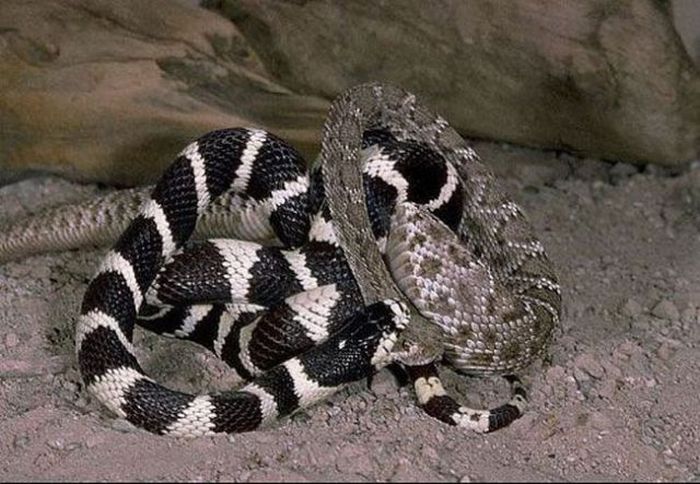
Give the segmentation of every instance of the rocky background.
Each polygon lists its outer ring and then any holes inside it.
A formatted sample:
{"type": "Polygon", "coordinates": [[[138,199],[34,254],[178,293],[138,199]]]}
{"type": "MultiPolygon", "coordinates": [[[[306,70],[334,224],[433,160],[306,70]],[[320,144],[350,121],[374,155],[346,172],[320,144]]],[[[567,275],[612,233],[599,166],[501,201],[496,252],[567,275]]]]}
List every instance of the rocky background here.
{"type": "Polygon", "coordinates": [[[372,0],[279,2],[275,0],[205,0],[207,10],[185,0],[5,0],[0,3],[0,167],[6,180],[38,169],[81,180],[126,185],[150,182],[187,142],[207,130],[230,126],[257,124],[289,140],[310,158],[315,154],[329,100],[348,87],[369,80],[389,81],[415,92],[466,136],[570,152],[582,156],[642,164],[679,165],[699,157],[700,145],[700,75],[674,27],[670,3],[653,0],[520,1],[514,2],[443,0],[437,4],[415,0],[376,2],[372,0]]]}

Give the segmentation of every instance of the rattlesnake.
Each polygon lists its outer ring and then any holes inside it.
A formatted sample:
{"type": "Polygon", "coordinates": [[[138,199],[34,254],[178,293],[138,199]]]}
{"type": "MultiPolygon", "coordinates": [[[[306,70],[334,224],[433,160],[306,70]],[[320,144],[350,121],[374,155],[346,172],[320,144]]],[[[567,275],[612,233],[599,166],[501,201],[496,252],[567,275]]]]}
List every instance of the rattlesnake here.
{"type": "Polygon", "coordinates": [[[475,153],[447,122],[424,107],[411,93],[375,82],[351,89],[335,100],[324,128],[320,161],[308,177],[303,161],[293,148],[269,133],[256,129],[230,129],[208,133],[185,148],[154,189],[132,189],[78,206],[62,208],[9,228],[0,240],[0,260],[91,243],[106,243],[123,232],[87,289],[75,335],[79,367],[89,390],[114,412],[149,431],[186,436],[250,430],[324,398],[345,383],[363,379],[387,364],[398,363],[408,371],[422,407],[431,415],[448,423],[487,432],[505,426],[523,413],[525,391],[514,374],[545,352],[560,314],[560,292],[554,270],[520,208],[507,198],[475,153]],[[134,356],[131,340],[134,322],[154,331],[201,342],[251,382],[238,391],[196,397],[165,389],[144,374],[134,356]],[[513,389],[512,401],[491,411],[463,408],[445,393],[435,367],[441,360],[459,371],[471,374],[506,375],[513,389]],[[184,245],[196,227],[200,238],[227,235],[236,239],[211,239],[192,246],[184,245]]]}

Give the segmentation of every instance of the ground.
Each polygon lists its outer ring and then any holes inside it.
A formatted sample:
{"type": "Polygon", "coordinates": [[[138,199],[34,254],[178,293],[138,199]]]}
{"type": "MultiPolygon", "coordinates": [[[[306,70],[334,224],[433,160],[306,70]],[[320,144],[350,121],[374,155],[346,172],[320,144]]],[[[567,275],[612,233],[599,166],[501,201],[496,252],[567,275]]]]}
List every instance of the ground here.
{"type": "MultiPolygon", "coordinates": [[[[417,408],[411,388],[399,388],[389,373],[381,372],[370,387],[358,383],[328,400],[268,429],[234,436],[180,440],[150,435],[113,418],[84,392],[76,368],[72,339],[82,294],[104,250],[87,250],[35,257],[0,267],[0,480],[184,480],[188,481],[333,480],[448,481],[559,480],[700,480],[700,165],[674,172],[604,162],[481,142],[477,149],[502,177],[508,190],[523,206],[557,266],[562,283],[564,305],[562,323],[547,360],[532,367],[525,376],[532,390],[528,413],[509,428],[484,436],[435,422],[417,408]]],[[[175,388],[195,392],[229,388],[236,383],[220,362],[193,344],[169,341],[137,330],[136,344],[145,367],[155,378],[175,388]]],[[[89,197],[104,189],[52,178],[34,178],[0,188],[0,226],[48,206],[89,197]]],[[[449,387],[463,401],[475,406],[502,403],[508,396],[504,381],[462,378],[444,370],[449,387]]]]}

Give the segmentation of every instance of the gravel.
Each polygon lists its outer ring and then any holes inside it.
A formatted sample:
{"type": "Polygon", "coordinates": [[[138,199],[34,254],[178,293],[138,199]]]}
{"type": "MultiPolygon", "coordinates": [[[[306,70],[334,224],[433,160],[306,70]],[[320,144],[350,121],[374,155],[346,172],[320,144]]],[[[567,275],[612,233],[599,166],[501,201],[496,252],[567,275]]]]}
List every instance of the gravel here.
{"type": "MultiPolygon", "coordinates": [[[[700,476],[700,319],[700,224],[698,220],[698,168],[672,176],[664,172],[565,156],[565,170],[555,155],[510,147],[507,156],[521,160],[547,159],[526,178],[527,164],[503,181],[525,210],[558,267],[563,289],[564,319],[546,362],[534,365],[524,375],[532,390],[528,414],[509,428],[490,435],[479,435],[442,425],[417,410],[411,389],[399,388],[391,373],[379,373],[371,386],[357,384],[324,402],[268,429],[245,434],[183,441],[150,435],[109,414],[87,396],[78,375],[73,352],[73,327],[86,282],[104,251],[92,249],[33,258],[0,266],[0,325],[0,481],[37,480],[317,481],[322,480],[412,481],[591,480],[693,480],[700,476]]],[[[153,377],[185,392],[223,391],[235,384],[221,364],[194,345],[161,339],[137,330],[134,341],[142,364],[153,377]]],[[[44,207],[90,196],[99,188],[50,178],[36,178],[0,188],[0,224],[44,207]]],[[[495,405],[507,399],[504,381],[462,377],[445,370],[446,386],[462,401],[474,405],[495,405]]],[[[485,160],[498,159],[499,145],[492,145],[485,160]]]]}

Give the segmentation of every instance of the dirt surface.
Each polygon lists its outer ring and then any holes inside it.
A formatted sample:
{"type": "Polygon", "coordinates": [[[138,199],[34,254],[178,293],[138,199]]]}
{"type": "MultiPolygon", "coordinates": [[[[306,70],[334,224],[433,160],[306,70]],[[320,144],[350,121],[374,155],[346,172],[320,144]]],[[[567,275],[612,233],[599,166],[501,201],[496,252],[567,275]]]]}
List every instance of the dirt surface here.
{"type": "MultiPolygon", "coordinates": [[[[247,481],[274,480],[441,480],[466,482],[480,480],[691,480],[700,481],[700,165],[675,174],[482,143],[483,158],[501,160],[495,169],[509,174],[504,183],[528,213],[560,272],[564,301],[563,321],[548,362],[534,366],[526,376],[532,390],[528,414],[509,428],[486,436],[451,428],[428,418],[417,408],[411,389],[398,387],[389,373],[379,373],[370,390],[361,383],[268,429],[246,434],[185,441],[149,435],[113,418],[84,393],[76,368],[72,339],[81,296],[103,250],[87,250],[33,258],[0,267],[0,480],[234,480],[247,481]]],[[[158,338],[137,330],[136,345],[145,368],[157,379],[175,388],[195,392],[230,388],[235,383],[223,364],[197,346],[158,338]]],[[[81,186],[54,178],[37,178],[0,188],[0,225],[44,207],[87,197],[101,191],[96,186],[81,186]]],[[[461,400],[475,406],[496,404],[507,398],[506,384],[499,380],[466,379],[444,371],[450,388],[461,400]]]]}

